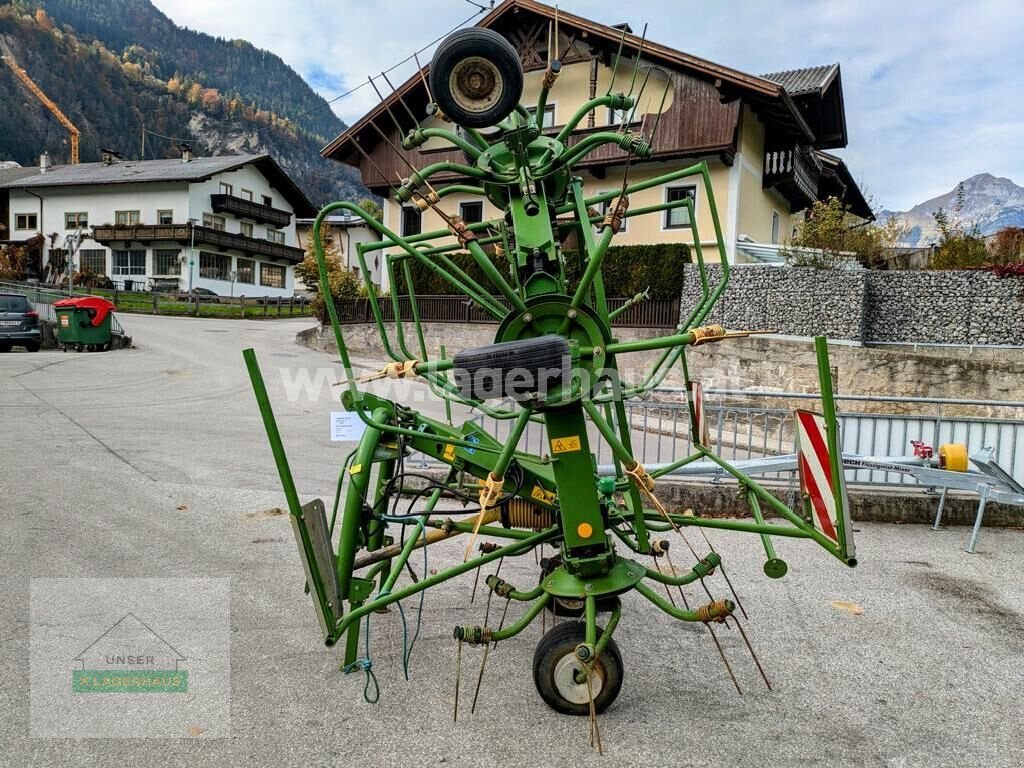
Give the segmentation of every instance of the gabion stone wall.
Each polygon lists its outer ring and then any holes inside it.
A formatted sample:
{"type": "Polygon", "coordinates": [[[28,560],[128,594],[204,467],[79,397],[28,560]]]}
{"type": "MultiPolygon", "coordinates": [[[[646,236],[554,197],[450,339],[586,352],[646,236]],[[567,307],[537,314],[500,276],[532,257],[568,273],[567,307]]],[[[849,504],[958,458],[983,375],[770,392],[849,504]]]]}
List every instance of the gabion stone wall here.
{"type": "Polygon", "coordinates": [[[1012,277],[1000,278],[986,270],[966,271],[867,272],[866,301],[871,310],[866,315],[865,341],[920,342],[989,345],[1024,345],[1024,280],[1012,277]]]}
{"type": "MultiPolygon", "coordinates": [[[[733,268],[728,288],[706,322],[722,324],[731,329],[770,330],[780,334],[798,336],[825,335],[832,338],[865,342],[931,343],[978,345],[1024,345],[1024,281],[1014,278],[999,278],[986,271],[855,271],[763,266],[744,266],[733,268]]],[[[698,268],[691,264],[686,270],[681,302],[684,319],[699,299],[701,289],[698,268]]],[[[713,286],[722,272],[718,265],[707,265],[708,277],[713,286]]]]}

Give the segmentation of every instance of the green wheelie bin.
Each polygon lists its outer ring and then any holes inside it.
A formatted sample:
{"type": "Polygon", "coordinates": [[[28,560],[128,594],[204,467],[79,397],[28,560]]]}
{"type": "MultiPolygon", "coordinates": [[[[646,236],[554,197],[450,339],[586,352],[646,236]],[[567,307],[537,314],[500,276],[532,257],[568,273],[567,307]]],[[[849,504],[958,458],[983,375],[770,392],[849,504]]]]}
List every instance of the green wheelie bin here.
{"type": "Polygon", "coordinates": [[[69,346],[77,351],[103,351],[111,349],[112,335],[112,312],[116,307],[109,301],[101,297],[91,296],[82,296],[63,299],[53,304],[57,317],[57,331],[58,341],[66,352],[69,346]]]}

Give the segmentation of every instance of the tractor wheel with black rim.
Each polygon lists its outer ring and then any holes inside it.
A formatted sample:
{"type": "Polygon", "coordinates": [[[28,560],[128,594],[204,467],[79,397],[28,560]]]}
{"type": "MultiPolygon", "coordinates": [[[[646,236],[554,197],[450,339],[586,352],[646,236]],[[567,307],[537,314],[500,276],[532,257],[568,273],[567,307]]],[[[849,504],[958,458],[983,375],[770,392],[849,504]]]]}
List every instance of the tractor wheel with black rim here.
{"type": "MultiPolygon", "coordinates": [[[[601,713],[615,701],[621,689],[624,669],[621,654],[612,637],[591,671],[589,690],[586,678],[580,675],[585,672],[585,665],[576,657],[576,647],[585,641],[585,625],[579,622],[567,622],[558,625],[542,637],[535,651],[533,662],[533,671],[535,686],[545,703],[559,713],[586,717],[590,712],[590,698],[592,694],[596,713],[601,713]]],[[[603,630],[598,626],[599,638],[603,630]]]]}
{"type": "Polygon", "coordinates": [[[524,76],[521,62],[516,51],[504,37],[490,29],[471,27],[457,31],[446,38],[437,49],[432,60],[429,77],[431,93],[442,113],[457,124],[472,128],[482,128],[494,125],[508,116],[516,108],[522,95],[524,76]]]}

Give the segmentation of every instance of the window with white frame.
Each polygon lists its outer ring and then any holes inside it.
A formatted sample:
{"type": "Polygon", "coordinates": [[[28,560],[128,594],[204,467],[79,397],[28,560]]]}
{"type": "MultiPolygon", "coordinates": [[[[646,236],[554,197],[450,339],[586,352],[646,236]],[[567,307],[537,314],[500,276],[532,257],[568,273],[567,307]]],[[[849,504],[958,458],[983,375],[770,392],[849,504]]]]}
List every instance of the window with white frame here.
{"type": "Polygon", "coordinates": [[[130,225],[138,225],[140,222],[140,211],[136,210],[121,210],[119,211],[115,211],[115,225],[125,226],[130,225]]]}
{"type": "Polygon", "coordinates": [[[233,185],[223,182],[219,183],[220,194],[229,195],[233,195],[233,185]]]}
{"type": "Polygon", "coordinates": [[[254,195],[253,191],[248,189],[242,188],[241,191],[241,198],[250,201],[254,201],[254,195]]]}
{"type": "MultiPolygon", "coordinates": [[[[688,207],[680,206],[681,207],[665,210],[664,229],[675,229],[688,228],[691,224],[688,207]]],[[[665,202],[669,203],[687,200],[696,201],[696,186],[691,185],[667,186],[665,192],[665,202]]]]}
{"type": "MultiPolygon", "coordinates": [[[[542,128],[552,128],[555,124],[555,104],[546,104],[541,127],[542,128]]],[[[526,107],[527,111],[532,117],[536,118],[536,107],[526,107]]]]}
{"type": "Polygon", "coordinates": [[[272,207],[273,201],[272,197],[267,195],[262,195],[262,204],[269,207],[272,207]]]}
{"type": "Polygon", "coordinates": [[[250,259],[238,258],[236,261],[236,279],[238,283],[245,284],[255,284],[256,262],[250,259]]]}
{"type": "Polygon", "coordinates": [[[157,223],[161,225],[169,225],[173,224],[174,215],[173,210],[167,209],[157,211],[157,223]]]}
{"type": "Polygon", "coordinates": [[[211,213],[203,213],[203,226],[212,229],[219,231],[224,231],[226,226],[225,221],[225,217],[215,215],[211,213]]]}
{"type": "Polygon", "coordinates": [[[65,229],[72,230],[88,226],[88,212],[65,212],[65,229]]]}
{"type": "Polygon", "coordinates": [[[129,276],[142,275],[146,274],[146,249],[133,249],[129,250],[112,250],[112,276],[129,276]]]}
{"type": "Polygon", "coordinates": [[[267,240],[273,243],[284,244],[285,240],[285,232],[281,230],[276,230],[271,228],[267,228],[267,240]]]}
{"type": "Polygon", "coordinates": [[[253,224],[248,222],[240,222],[240,234],[247,237],[253,237],[253,224]]]}
{"type": "Polygon", "coordinates": [[[225,281],[230,280],[231,262],[231,257],[226,255],[206,252],[200,252],[200,277],[208,279],[221,280],[225,281]]]}
{"type": "Polygon", "coordinates": [[[771,235],[771,244],[777,244],[780,242],[781,228],[781,217],[778,211],[772,210],[771,235]]]}
{"type": "Polygon", "coordinates": [[[81,272],[93,275],[105,276],[107,274],[106,253],[105,249],[83,249],[79,251],[80,267],[81,272]]]}
{"type": "Polygon", "coordinates": [[[286,287],[286,268],[283,266],[265,263],[262,263],[260,267],[260,283],[262,286],[282,289],[286,287]]]}
{"type": "Polygon", "coordinates": [[[180,262],[180,250],[176,249],[154,249],[153,254],[153,274],[156,276],[179,276],[181,271],[180,262]]]}
{"type": "Polygon", "coordinates": [[[37,230],[37,214],[32,213],[30,214],[15,214],[15,229],[20,230],[37,230]]]}

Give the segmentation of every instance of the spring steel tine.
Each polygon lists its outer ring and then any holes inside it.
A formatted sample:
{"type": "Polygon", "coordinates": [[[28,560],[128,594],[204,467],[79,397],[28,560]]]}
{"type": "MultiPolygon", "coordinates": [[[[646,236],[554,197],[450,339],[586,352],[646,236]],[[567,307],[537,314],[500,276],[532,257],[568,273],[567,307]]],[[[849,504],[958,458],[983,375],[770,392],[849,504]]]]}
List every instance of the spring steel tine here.
{"type": "Polygon", "coordinates": [[[644,48],[646,38],[647,26],[648,26],[645,22],[643,29],[639,45],[637,49],[637,55],[632,74],[628,95],[632,96],[636,81],[636,77],[638,73],[640,61],[644,48]]]}
{"type": "Polygon", "coordinates": [[[373,76],[368,77],[368,81],[377,95],[389,116],[390,116],[398,132],[399,137],[403,135],[403,129],[390,107],[386,102],[381,92],[377,87],[372,77],[373,76]]]}
{"type": "MultiPolygon", "coordinates": [[[[670,571],[673,576],[678,575],[671,560],[670,552],[666,548],[665,554],[670,571]]],[[[685,609],[689,611],[689,605],[682,588],[682,585],[677,585],[679,593],[685,609]]]]}
{"type": "Polygon", "coordinates": [[[425,89],[429,101],[433,103],[433,99],[427,79],[423,73],[423,68],[418,58],[418,54],[414,52],[413,57],[417,66],[417,70],[425,89]]]}
{"type": "Polygon", "coordinates": [[[473,698],[471,708],[471,714],[475,714],[475,710],[487,661],[490,649],[490,643],[486,643],[484,646],[484,651],[473,698]]]}
{"type": "MultiPolygon", "coordinates": [[[[485,615],[482,626],[486,627],[488,623],[491,600],[494,593],[489,587],[485,610],[485,615]]],[[[495,577],[499,576],[504,557],[498,559],[498,564],[495,571],[495,577]]]]}
{"type": "Polygon", "coordinates": [[[381,72],[381,76],[391,89],[393,94],[397,96],[398,99],[412,120],[415,125],[419,126],[419,121],[415,116],[411,109],[398,92],[387,76],[386,72],[381,72]]]}
{"type": "Polygon", "coordinates": [[[733,671],[727,659],[723,649],[713,629],[708,622],[704,625],[707,627],[729,676],[739,695],[743,695],[740,687],[733,671]]]}
{"type": "Polygon", "coordinates": [[[457,642],[456,667],[456,673],[455,692],[454,705],[453,722],[457,722],[461,668],[462,642],[461,637],[457,642]]]}
{"type": "Polygon", "coordinates": [[[357,150],[370,164],[379,175],[386,182],[393,192],[397,192],[397,187],[392,183],[387,180],[387,176],[374,161],[370,155],[362,148],[357,138],[353,137],[353,143],[357,150]]]}
{"type": "Polygon", "coordinates": [[[734,615],[734,619],[741,635],[769,691],[773,690],[770,682],[738,618],[734,615]]]}
{"type": "Polygon", "coordinates": [[[609,83],[609,88],[605,95],[610,95],[617,75],[617,71],[624,44],[624,39],[626,34],[625,25],[623,26],[620,37],[617,53],[613,64],[611,77],[609,83]]]}
{"type": "Polygon", "coordinates": [[[475,595],[478,587],[480,572],[482,566],[478,566],[475,572],[475,577],[472,591],[471,596],[470,604],[473,604],[475,600],[475,595]]]}
{"type": "MultiPolygon", "coordinates": [[[[718,568],[721,572],[723,577],[726,582],[735,601],[745,619],[749,618],[747,613],[731,582],[725,569],[724,564],[720,562],[718,568]]],[[[717,553],[709,538],[703,529],[698,529],[703,537],[707,545],[712,553],[717,553]]]]}
{"type": "Polygon", "coordinates": [[[587,666],[587,685],[589,702],[590,718],[590,732],[591,746],[596,746],[600,755],[603,755],[603,749],[597,717],[592,685],[593,665],[587,666]]]}
{"type": "MultiPolygon", "coordinates": [[[[503,610],[502,614],[497,631],[499,632],[502,630],[507,614],[509,606],[511,602],[511,598],[507,598],[506,604],[503,610]]],[[[496,649],[498,642],[496,639],[493,644],[496,649]]]]}
{"type": "MultiPolygon", "coordinates": [[[[669,586],[667,583],[663,584],[665,588],[666,593],[673,607],[677,606],[676,605],[669,586]]],[[[657,557],[652,556],[653,562],[654,560],[655,567],[659,574],[663,573],[662,572],[657,557]]]]}

